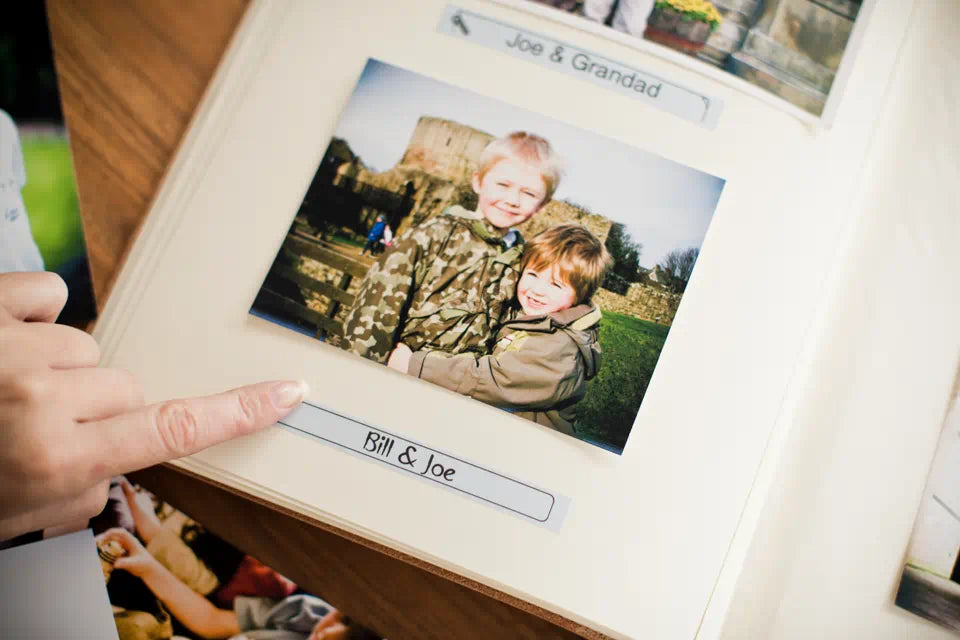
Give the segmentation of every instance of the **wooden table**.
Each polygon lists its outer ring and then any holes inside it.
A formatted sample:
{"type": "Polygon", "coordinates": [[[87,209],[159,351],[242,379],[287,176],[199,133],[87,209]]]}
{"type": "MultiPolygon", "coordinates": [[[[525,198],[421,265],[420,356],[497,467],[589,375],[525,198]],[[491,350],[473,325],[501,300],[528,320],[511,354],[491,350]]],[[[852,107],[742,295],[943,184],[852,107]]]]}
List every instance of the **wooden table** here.
{"type": "MultiPolygon", "coordinates": [[[[227,44],[246,7],[247,0],[192,1],[188,0],[48,0],[47,6],[65,114],[75,162],[83,221],[98,306],[102,307],[126,250],[148,207],[227,44]]],[[[474,583],[335,529],[256,502],[166,465],[131,474],[131,478],[205,524],[209,529],[268,564],[389,639],[418,638],[576,638],[576,632],[597,637],[573,623],[474,583]]]]}

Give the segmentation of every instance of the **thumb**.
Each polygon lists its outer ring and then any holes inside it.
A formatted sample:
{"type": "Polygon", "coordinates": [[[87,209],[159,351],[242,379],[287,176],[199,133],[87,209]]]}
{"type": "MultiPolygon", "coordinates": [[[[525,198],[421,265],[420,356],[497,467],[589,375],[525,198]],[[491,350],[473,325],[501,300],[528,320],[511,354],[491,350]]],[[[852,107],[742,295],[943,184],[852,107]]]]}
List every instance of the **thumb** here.
{"type": "Polygon", "coordinates": [[[84,431],[88,433],[87,444],[92,475],[113,476],[189,455],[221,442],[259,430],[275,423],[299,405],[309,390],[305,382],[283,381],[255,384],[204,397],[168,401],[92,423],[86,423],[84,431]]]}

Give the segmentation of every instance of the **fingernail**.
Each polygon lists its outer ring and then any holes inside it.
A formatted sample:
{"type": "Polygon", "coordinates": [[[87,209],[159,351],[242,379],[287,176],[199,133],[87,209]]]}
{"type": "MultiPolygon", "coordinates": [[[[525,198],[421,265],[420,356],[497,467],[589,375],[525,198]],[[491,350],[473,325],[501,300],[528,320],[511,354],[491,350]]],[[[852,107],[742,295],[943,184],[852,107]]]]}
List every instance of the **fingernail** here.
{"type": "Polygon", "coordinates": [[[298,405],[305,397],[309,390],[307,383],[301,380],[296,382],[285,382],[277,384],[271,391],[271,399],[276,408],[281,409],[291,409],[298,405]]]}

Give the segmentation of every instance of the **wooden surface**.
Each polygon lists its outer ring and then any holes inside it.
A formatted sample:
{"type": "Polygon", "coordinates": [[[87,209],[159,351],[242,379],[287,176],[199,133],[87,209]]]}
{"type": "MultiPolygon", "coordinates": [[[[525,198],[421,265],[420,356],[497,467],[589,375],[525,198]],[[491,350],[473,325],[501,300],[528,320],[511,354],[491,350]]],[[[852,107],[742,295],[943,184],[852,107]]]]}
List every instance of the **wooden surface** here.
{"type": "MultiPolygon", "coordinates": [[[[47,5],[65,115],[73,149],[84,228],[98,304],[101,309],[125,252],[145,214],[223,52],[246,7],[246,0],[193,1],[189,0],[48,0],[47,5]]],[[[356,620],[392,640],[408,638],[578,638],[543,618],[577,630],[574,624],[489,589],[337,531],[250,500],[164,465],[139,472],[131,477],[204,524],[214,532],[297,581],[303,587],[325,597],[356,620]]]]}

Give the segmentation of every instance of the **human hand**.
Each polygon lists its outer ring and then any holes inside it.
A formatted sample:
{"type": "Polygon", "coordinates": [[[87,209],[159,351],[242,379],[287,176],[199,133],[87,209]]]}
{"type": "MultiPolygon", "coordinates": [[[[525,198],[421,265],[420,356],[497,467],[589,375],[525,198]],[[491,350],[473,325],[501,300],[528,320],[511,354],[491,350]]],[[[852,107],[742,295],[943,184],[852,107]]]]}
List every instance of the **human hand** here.
{"type": "Polygon", "coordinates": [[[314,627],[308,640],[346,640],[349,633],[349,628],[343,621],[343,615],[338,609],[331,609],[314,627]]]}
{"type": "Polygon", "coordinates": [[[100,512],[106,503],[110,477],[197,452],[219,442],[269,426],[296,407],[307,393],[303,382],[266,382],[211,396],[144,405],[142,386],[125,370],[97,367],[101,355],[96,341],[83,331],[53,323],[66,301],[67,291],[62,279],[51,273],[0,273],[0,443],[0,540],[61,523],[87,519],[100,512]]]}
{"type": "Polygon", "coordinates": [[[398,343],[388,358],[387,366],[403,373],[407,373],[410,360],[413,353],[409,347],[402,343],[398,343]]]}
{"type": "Polygon", "coordinates": [[[137,538],[124,529],[120,528],[112,528],[96,537],[97,544],[108,541],[115,541],[124,549],[124,555],[114,561],[113,568],[125,570],[138,577],[142,577],[147,573],[159,566],[159,562],[147,551],[137,538]]]}

